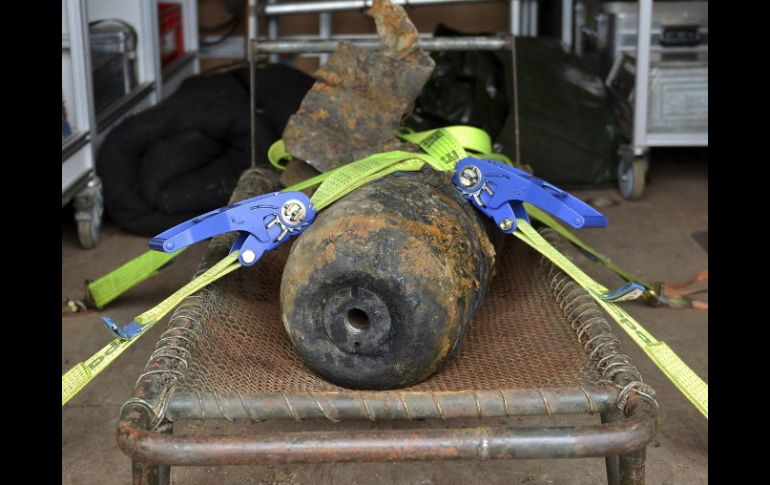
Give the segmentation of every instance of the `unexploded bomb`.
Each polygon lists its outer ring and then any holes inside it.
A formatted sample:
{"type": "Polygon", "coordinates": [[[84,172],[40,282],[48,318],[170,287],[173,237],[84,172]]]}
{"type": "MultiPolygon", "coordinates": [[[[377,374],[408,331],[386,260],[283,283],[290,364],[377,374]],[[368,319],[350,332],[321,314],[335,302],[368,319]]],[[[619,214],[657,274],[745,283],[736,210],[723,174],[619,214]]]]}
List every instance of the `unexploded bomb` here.
{"type": "Polygon", "coordinates": [[[316,221],[295,242],[283,273],[280,296],[284,326],[298,353],[310,368],[330,381],[349,388],[382,389],[402,387],[421,381],[439,370],[459,349],[467,334],[470,323],[480,305],[492,274],[495,252],[491,237],[499,241],[501,236],[452,186],[449,174],[424,168],[422,172],[395,173],[357,189],[320,213],[316,221]]]}

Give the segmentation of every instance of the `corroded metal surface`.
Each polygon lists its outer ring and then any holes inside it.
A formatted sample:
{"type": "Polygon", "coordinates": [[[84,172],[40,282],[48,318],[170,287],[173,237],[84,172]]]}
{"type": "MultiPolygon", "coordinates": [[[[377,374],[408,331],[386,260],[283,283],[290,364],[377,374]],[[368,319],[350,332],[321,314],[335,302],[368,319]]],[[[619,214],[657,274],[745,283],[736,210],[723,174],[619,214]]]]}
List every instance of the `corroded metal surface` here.
{"type": "MultiPolygon", "coordinates": [[[[215,465],[341,462],[377,462],[464,459],[487,459],[579,458],[629,454],[629,465],[638,467],[640,455],[633,453],[644,448],[656,433],[655,412],[643,401],[623,423],[542,428],[480,425],[472,428],[321,431],[305,432],[276,432],[257,435],[206,436],[194,435],[173,436],[145,431],[147,419],[141,409],[127,409],[118,425],[118,442],[121,449],[136,461],[169,465],[215,465]]],[[[620,473],[639,477],[638,470],[628,471],[623,462],[620,473]]],[[[632,479],[628,483],[641,483],[632,479]]]]}
{"type": "Polygon", "coordinates": [[[295,242],[286,264],[281,285],[282,318],[288,335],[305,363],[325,378],[344,387],[363,389],[389,389],[407,386],[425,379],[442,367],[460,348],[487,289],[495,259],[495,251],[481,217],[458,193],[450,183],[451,174],[426,169],[417,173],[396,173],[362,187],[341,199],[321,213],[315,222],[295,242]]]}
{"type": "Polygon", "coordinates": [[[401,60],[413,55],[415,45],[418,39],[418,31],[406,14],[403,8],[393,4],[387,0],[376,0],[367,12],[375,21],[377,31],[381,44],[381,50],[384,55],[401,60]]]}
{"type": "MultiPolygon", "coordinates": [[[[638,374],[611,334],[605,317],[586,293],[549,262],[522,244],[510,244],[500,253],[497,274],[460,355],[434,376],[410,389],[395,391],[347,391],[315,376],[303,367],[283,331],[276,294],[287,252],[284,248],[267,254],[258,267],[235,272],[187,299],[174,313],[131,397],[121,410],[117,436],[121,449],[135,461],[135,483],[147,483],[163,471],[152,464],[208,465],[259,463],[444,459],[543,458],[620,455],[619,469],[624,485],[644,482],[644,448],[657,430],[657,411],[653,402],[633,392],[619,409],[618,390],[638,374]],[[170,418],[233,419],[245,416],[255,419],[399,419],[444,418],[451,427],[452,418],[479,417],[479,426],[468,429],[425,430],[414,427],[397,432],[281,433],[248,436],[170,435],[163,425],[170,418]],[[611,413],[617,408],[620,420],[607,425],[548,428],[510,428],[493,425],[488,416],[571,413],[576,412],[611,413]]],[[[214,238],[198,270],[200,274],[228,253],[232,236],[214,238]]],[[[260,190],[259,173],[246,173],[233,200],[255,195],[249,190],[260,190]]]]}
{"type": "Polygon", "coordinates": [[[571,387],[538,389],[515,389],[479,391],[416,391],[402,392],[396,391],[359,393],[345,392],[312,392],[297,394],[258,393],[244,396],[237,393],[194,392],[187,390],[176,391],[169,402],[166,414],[170,420],[211,419],[296,420],[325,419],[333,422],[360,419],[372,421],[439,419],[445,420],[473,416],[480,418],[542,415],[591,414],[613,412],[619,390],[611,386],[596,387],[571,387]]]}
{"type": "Polygon", "coordinates": [[[375,20],[381,44],[380,50],[371,52],[347,42],[340,43],[339,48],[315,74],[317,81],[305,97],[297,113],[290,118],[283,135],[287,151],[323,172],[374,153],[399,149],[403,145],[394,136],[404,115],[410,111],[414,101],[432,73],[435,64],[429,55],[414,46],[418,33],[402,8],[383,0],[376,3],[368,12],[375,20]]]}

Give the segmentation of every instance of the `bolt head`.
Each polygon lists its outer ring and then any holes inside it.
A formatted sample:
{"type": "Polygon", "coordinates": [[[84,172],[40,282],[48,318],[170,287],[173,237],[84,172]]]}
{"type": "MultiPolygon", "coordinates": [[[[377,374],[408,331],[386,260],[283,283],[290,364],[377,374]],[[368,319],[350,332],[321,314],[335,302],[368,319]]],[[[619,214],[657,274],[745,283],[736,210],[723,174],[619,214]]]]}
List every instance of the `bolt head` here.
{"type": "Polygon", "coordinates": [[[241,255],[242,260],[246,263],[249,264],[255,261],[256,257],[256,254],[251,250],[245,250],[241,255]]]}
{"type": "Polygon", "coordinates": [[[306,209],[304,204],[300,201],[295,199],[291,199],[284,203],[281,209],[281,215],[284,222],[293,225],[298,225],[303,221],[306,215],[306,209]]]}
{"type": "Polygon", "coordinates": [[[475,187],[479,185],[481,178],[481,172],[477,167],[472,165],[468,165],[462,169],[459,177],[459,181],[462,186],[467,189],[475,187]]]}
{"type": "Polygon", "coordinates": [[[503,231],[507,231],[510,230],[513,224],[511,219],[504,219],[500,222],[499,226],[503,231]]]}

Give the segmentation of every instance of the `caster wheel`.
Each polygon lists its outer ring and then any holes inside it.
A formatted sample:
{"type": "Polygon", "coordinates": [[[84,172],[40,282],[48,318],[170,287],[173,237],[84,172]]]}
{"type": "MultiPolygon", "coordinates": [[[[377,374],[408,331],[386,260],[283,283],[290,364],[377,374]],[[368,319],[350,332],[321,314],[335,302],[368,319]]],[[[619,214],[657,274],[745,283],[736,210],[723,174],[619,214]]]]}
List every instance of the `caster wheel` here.
{"type": "Polygon", "coordinates": [[[95,248],[99,241],[100,230],[103,212],[102,185],[97,176],[75,197],[75,204],[76,212],[75,217],[77,224],[78,239],[81,246],[85,249],[95,248]]]}
{"type": "Polygon", "coordinates": [[[77,220],[77,227],[78,239],[82,248],[89,249],[95,248],[99,241],[99,225],[94,223],[90,220],[77,220]]]}
{"type": "Polygon", "coordinates": [[[630,160],[622,161],[618,167],[618,177],[619,191],[623,198],[629,200],[635,200],[641,197],[645,188],[645,180],[647,164],[646,160],[646,156],[642,157],[635,157],[630,160]]]}

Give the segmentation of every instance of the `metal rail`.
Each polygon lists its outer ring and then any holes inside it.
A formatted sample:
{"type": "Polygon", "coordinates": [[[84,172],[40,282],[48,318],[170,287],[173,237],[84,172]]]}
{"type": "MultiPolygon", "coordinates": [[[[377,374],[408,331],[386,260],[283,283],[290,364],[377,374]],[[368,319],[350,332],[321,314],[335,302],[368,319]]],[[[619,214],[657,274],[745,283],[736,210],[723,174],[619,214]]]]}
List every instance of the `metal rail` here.
{"type": "MultiPolygon", "coordinates": [[[[361,10],[372,6],[372,0],[330,0],[328,1],[322,1],[274,4],[269,3],[259,7],[259,15],[270,16],[330,12],[361,10]]],[[[437,5],[500,2],[505,0],[391,0],[391,3],[406,6],[420,6],[437,5]]]]}
{"type": "Polygon", "coordinates": [[[635,154],[640,155],[646,150],[648,96],[649,90],[651,34],[652,12],[652,0],[639,0],[638,28],[638,35],[636,55],[636,69],[632,139],[632,143],[635,154]]]}
{"type": "Polygon", "coordinates": [[[623,422],[569,427],[514,427],[510,426],[437,429],[365,430],[290,432],[274,432],[257,435],[216,436],[192,435],[177,436],[149,431],[151,420],[146,406],[132,403],[125,407],[118,425],[118,442],[121,449],[136,462],[151,464],[215,466],[220,465],[342,462],[364,462],[417,461],[443,459],[491,459],[576,458],[624,455],[643,449],[657,431],[657,416],[650,403],[633,395],[627,407],[631,415],[623,422]]]}
{"type": "MultiPolygon", "coordinates": [[[[484,36],[482,37],[442,37],[418,39],[416,47],[428,51],[456,51],[479,50],[502,50],[509,49],[511,45],[511,37],[484,36]]],[[[327,40],[275,40],[259,42],[255,42],[253,50],[255,54],[259,53],[276,54],[305,53],[323,53],[335,51],[340,41],[335,39],[327,40]]],[[[380,42],[374,39],[369,40],[351,39],[350,42],[365,49],[373,50],[379,48],[380,42]]]]}
{"type": "Polygon", "coordinates": [[[241,396],[233,394],[198,393],[191,391],[176,391],[170,399],[166,411],[166,417],[173,421],[196,419],[249,419],[292,420],[319,419],[339,420],[366,419],[372,421],[384,421],[396,419],[451,419],[476,415],[482,418],[556,414],[608,413],[616,409],[618,389],[611,386],[596,387],[551,388],[546,390],[518,389],[487,391],[412,392],[405,394],[383,392],[366,398],[366,406],[362,406],[362,397],[353,393],[337,392],[291,395],[270,393],[241,396]]]}
{"type": "MultiPolygon", "coordinates": [[[[129,93],[115,101],[101,112],[96,115],[97,132],[101,134],[107,130],[114,122],[141,102],[154,91],[156,85],[156,81],[149,81],[140,84],[132,89],[129,93]]],[[[188,62],[192,60],[195,55],[191,54],[188,62]]]]}

